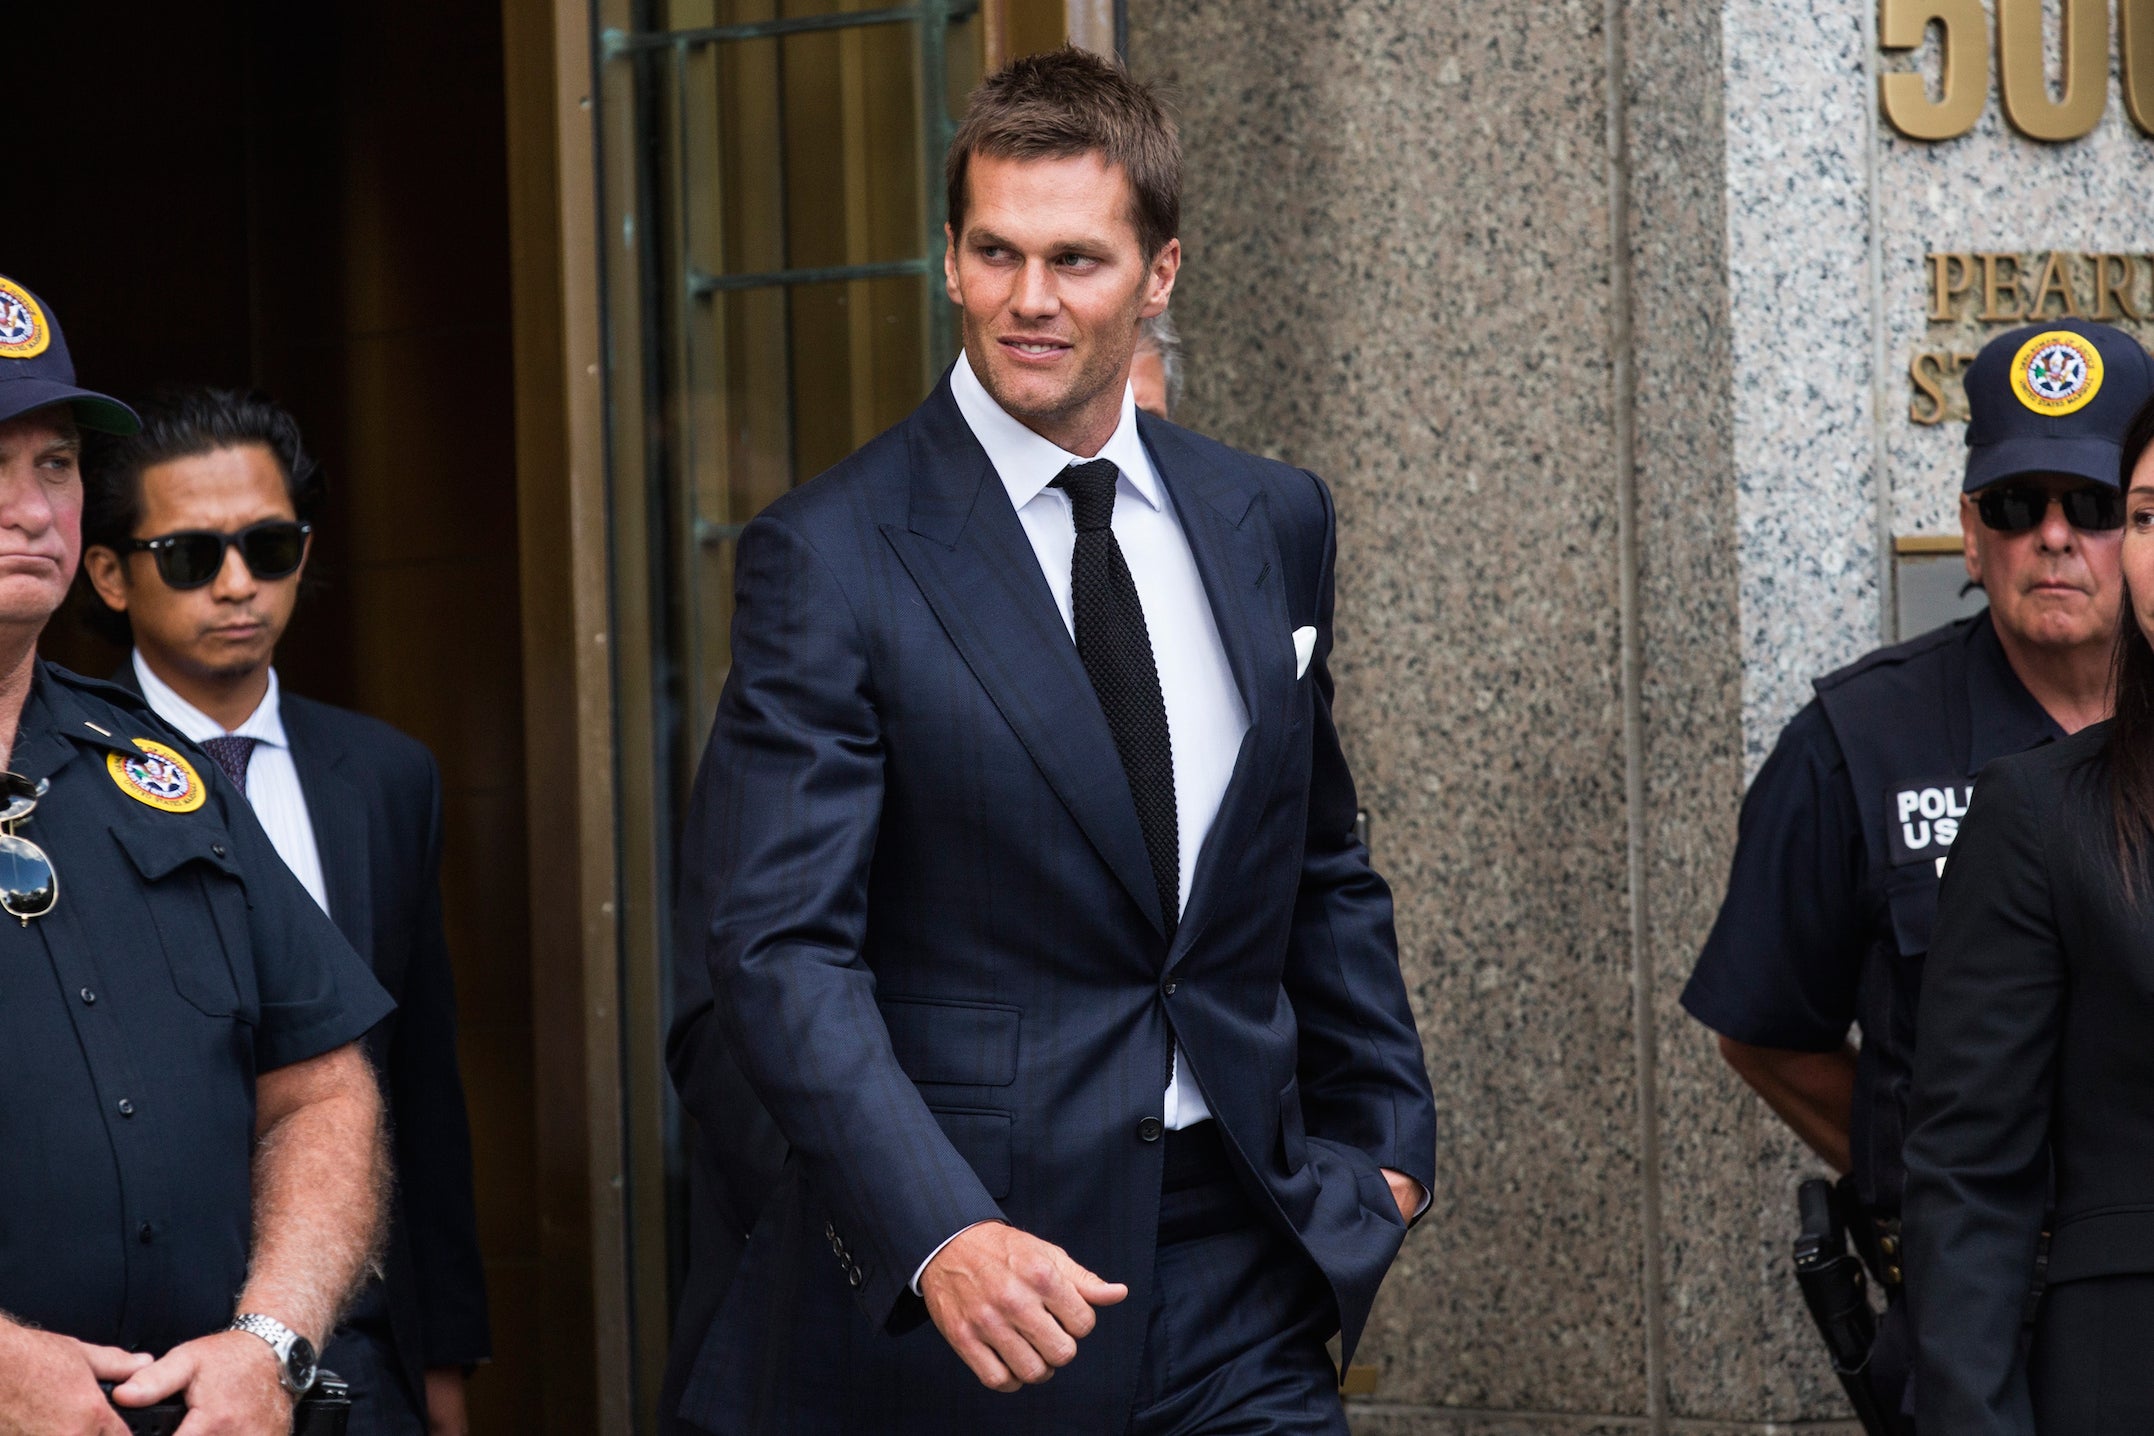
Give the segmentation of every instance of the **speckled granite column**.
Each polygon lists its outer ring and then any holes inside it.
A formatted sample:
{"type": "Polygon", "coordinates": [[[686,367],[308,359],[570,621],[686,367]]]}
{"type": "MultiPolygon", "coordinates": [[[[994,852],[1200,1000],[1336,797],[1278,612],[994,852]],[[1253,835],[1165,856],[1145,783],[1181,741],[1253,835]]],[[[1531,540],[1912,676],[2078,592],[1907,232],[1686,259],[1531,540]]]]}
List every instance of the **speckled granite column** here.
{"type": "MultiPolygon", "coordinates": [[[[1787,1276],[1793,1183],[1815,1164],[1727,1072],[1675,999],[1718,903],[1743,785],[1814,678],[1884,635],[1891,535],[1950,528],[1963,426],[1912,423],[1906,367],[1915,348],[1976,347],[1989,330],[1925,320],[1926,251],[2145,251],[2154,154],[2115,99],[2095,135],[2067,146],[2034,145],[2005,129],[1995,99],[1971,136],[1938,146],[1900,140],[1875,121],[1877,58],[1873,0],[1278,0],[1129,0],[1132,64],[1176,88],[1190,159],[1179,316],[1191,371],[1184,420],[1242,446],[1293,458],[1332,481],[1341,511],[1339,716],[1398,903],[1402,951],[1442,1109],[1441,1190],[1385,1290],[1362,1358],[1380,1367],[1377,1394],[1354,1409],[1363,1436],[1582,1436],[1605,1431],[1763,1432],[1845,1418],[1787,1276]]],[[[2154,260],[2139,259],[2139,298],[2154,309],[2154,260]]]]}
{"type": "Polygon", "coordinates": [[[1292,457],[1333,482],[1341,513],[1340,718],[1399,905],[1401,943],[1442,1108],[1441,1191],[1387,1287],[1363,1357],[1380,1367],[1377,1395],[1355,1407],[1364,1436],[1847,1429],[1786,1272],[1793,1181],[1812,1164],[1727,1071],[1675,998],[1718,903],[1743,783],[1812,678],[1879,640],[1890,530],[1941,526],[1957,426],[1913,432],[1902,388],[1925,247],[2127,249],[2125,196],[2083,203],[2095,176],[2127,163],[2128,131],[2066,156],[1984,127],[1957,147],[1920,148],[1876,134],[1871,0],[1503,0],[1129,0],[1133,65],[1176,86],[1190,157],[1180,320],[1189,350],[1188,422],[1245,447],[1292,457]]]}
{"type": "MultiPolygon", "coordinates": [[[[1644,1163],[1629,897],[1619,460],[1614,427],[1606,48],[1598,4],[1477,4],[1462,0],[1130,0],[1131,59],[1140,72],[1175,83],[1190,157],[1178,316],[1189,354],[1188,422],[1244,447],[1293,457],[1333,483],[1341,517],[1338,711],[1373,824],[1374,853],[1397,890],[1401,944],[1443,1113],[1438,1199],[1389,1280],[1361,1358],[1382,1368],[1368,1431],[1585,1431],[1593,1422],[1482,1423],[1473,1413],[1564,1412],[1636,1422],[1649,1412],[1644,1163]]],[[[1733,571],[1720,541],[1721,593],[1703,598],[1733,655],[1733,571]]],[[[1671,482],[1664,501],[1691,523],[1692,499],[1671,482]]],[[[1690,464],[1703,493],[1727,481],[1690,464]]]]}

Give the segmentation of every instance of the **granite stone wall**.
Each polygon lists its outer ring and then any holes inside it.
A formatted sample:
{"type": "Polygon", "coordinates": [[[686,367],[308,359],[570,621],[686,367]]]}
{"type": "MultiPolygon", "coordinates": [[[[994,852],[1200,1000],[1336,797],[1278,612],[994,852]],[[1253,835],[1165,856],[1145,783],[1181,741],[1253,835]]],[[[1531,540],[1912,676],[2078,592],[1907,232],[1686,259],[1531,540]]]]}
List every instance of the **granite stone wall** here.
{"type": "Polygon", "coordinates": [[[1440,1191],[1387,1285],[1360,1360],[1376,1366],[1376,1391],[1353,1406],[1364,1436],[1851,1430],[1786,1272],[1795,1181],[1816,1166],[1732,1076],[1675,1000],[1719,901],[1743,786],[1811,680],[1885,636],[1892,534],[1949,529],[1962,425],[1910,422],[1909,353],[1997,330],[1926,322],[1929,250],[2147,250],[2154,150],[2115,101],[2097,134],[2070,146],[2035,145],[2004,128],[1995,100],[1973,135],[1941,146],[1899,140],[1877,118],[1874,0],[1128,0],[1130,63],[1175,93],[1189,157],[1178,318],[1188,351],[1186,422],[1246,448],[1293,459],[1331,481],[1340,510],[1339,717],[1398,909],[1402,954],[1441,1108],[1440,1191]]]}

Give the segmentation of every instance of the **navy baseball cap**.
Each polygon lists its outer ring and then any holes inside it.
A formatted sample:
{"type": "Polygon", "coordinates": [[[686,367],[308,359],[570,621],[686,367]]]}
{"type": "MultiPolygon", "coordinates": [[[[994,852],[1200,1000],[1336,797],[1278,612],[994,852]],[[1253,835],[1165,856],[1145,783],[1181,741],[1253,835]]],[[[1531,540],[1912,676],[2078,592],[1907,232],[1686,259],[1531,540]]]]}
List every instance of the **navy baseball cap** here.
{"type": "Polygon", "coordinates": [[[77,387],[70,355],[58,325],[34,294],[5,276],[0,276],[0,423],[47,405],[69,403],[79,426],[127,436],[140,431],[140,419],[130,407],[110,397],[77,387]]]}
{"type": "Polygon", "coordinates": [[[1964,374],[1970,417],[1966,438],[1969,452],[1962,490],[1972,492],[2010,478],[2039,473],[2069,475],[2121,488],[2122,437],[2131,420],[2154,390],[2154,359],[2135,338],[2113,327],[2075,318],[2061,318],[2009,331],[1986,344],[1964,374]]]}

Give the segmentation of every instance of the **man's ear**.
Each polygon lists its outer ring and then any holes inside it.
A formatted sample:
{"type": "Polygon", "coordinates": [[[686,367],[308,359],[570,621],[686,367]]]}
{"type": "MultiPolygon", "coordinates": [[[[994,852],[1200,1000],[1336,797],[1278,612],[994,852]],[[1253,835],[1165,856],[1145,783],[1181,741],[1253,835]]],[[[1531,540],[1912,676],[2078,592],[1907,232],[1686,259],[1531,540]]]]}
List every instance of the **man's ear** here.
{"type": "Polygon", "coordinates": [[[107,607],[117,612],[126,612],[129,589],[125,566],[120,557],[113,549],[102,545],[91,545],[84,550],[82,561],[83,570],[94,590],[107,607]]]}
{"type": "Polygon", "coordinates": [[[1178,275],[1181,253],[1180,241],[1176,238],[1168,241],[1152,259],[1148,270],[1145,302],[1140,312],[1140,318],[1150,318],[1166,311],[1171,301],[1171,293],[1178,275]]]}
{"type": "Polygon", "coordinates": [[[946,222],[944,227],[945,249],[944,261],[946,296],[952,303],[963,307],[962,290],[959,280],[957,246],[951,226],[946,222]]]}
{"type": "Polygon", "coordinates": [[[1984,530],[1973,497],[1963,493],[1959,501],[1959,516],[1963,540],[1963,558],[1969,580],[1978,585],[1983,584],[1981,541],[1984,530]]]}

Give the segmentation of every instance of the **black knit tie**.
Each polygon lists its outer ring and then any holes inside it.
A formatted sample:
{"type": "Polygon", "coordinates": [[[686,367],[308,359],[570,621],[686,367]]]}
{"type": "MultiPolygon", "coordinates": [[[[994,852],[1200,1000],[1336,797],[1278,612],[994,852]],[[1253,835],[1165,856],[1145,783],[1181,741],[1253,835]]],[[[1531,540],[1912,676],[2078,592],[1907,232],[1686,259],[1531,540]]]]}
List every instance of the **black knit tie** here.
{"type": "Polygon", "coordinates": [[[1070,497],[1076,527],[1071,582],[1076,647],[1106,718],[1134,800],[1170,945],[1179,919],[1179,852],[1171,741],[1157,669],[1138,592],[1111,526],[1116,494],[1117,465],[1104,459],[1067,467],[1053,483],[1070,497]]]}
{"type": "Polygon", "coordinates": [[[217,763],[219,767],[243,795],[246,791],[246,778],[251,757],[258,741],[254,738],[227,735],[203,739],[200,745],[217,763]]]}

